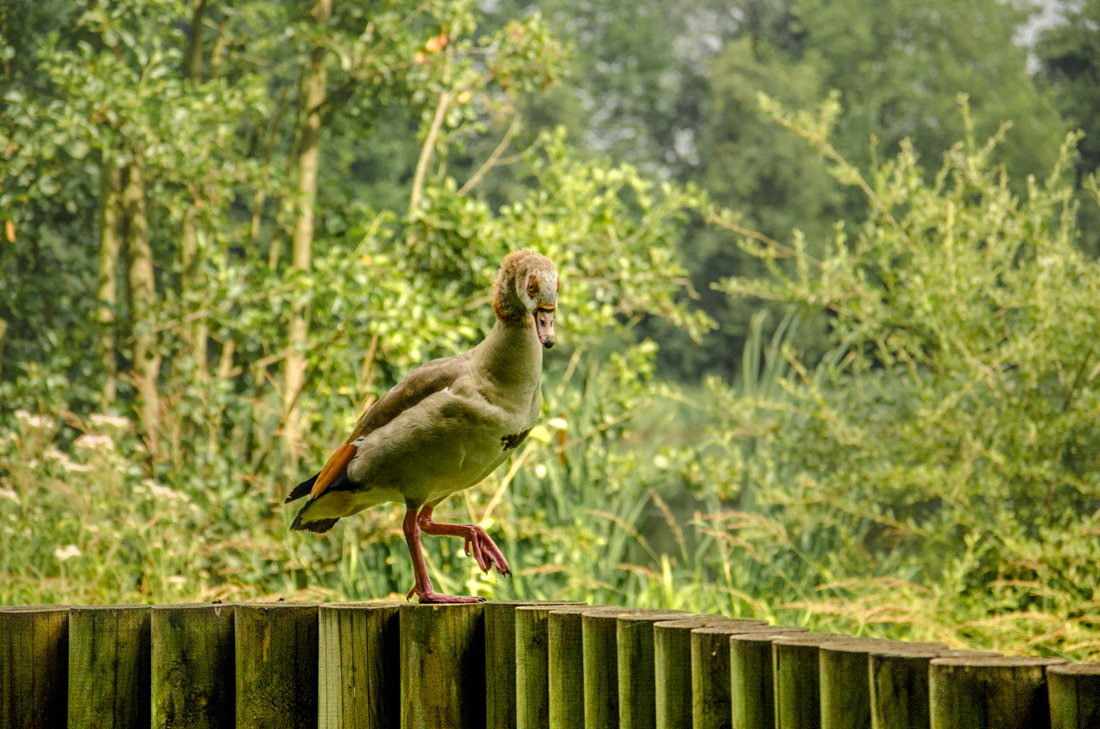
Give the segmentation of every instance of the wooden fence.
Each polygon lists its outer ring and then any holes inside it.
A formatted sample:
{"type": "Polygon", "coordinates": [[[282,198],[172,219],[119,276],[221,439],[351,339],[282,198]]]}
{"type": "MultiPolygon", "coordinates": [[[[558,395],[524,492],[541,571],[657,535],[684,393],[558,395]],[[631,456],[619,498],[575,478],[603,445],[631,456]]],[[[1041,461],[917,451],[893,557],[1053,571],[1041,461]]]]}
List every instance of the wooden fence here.
{"type": "Polygon", "coordinates": [[[275,729],[433,728],[448,729],[644,729],[760,729],[1031,728],[1078,729],[1100,727],[1100,665],[949,650],[940,645],[853,638],[748,620],[562,603],[493,603],[441,606],[389,603],[315,605],[283,602],[266,604],[0,608],[0,729],[199,727],[275,729]]]}

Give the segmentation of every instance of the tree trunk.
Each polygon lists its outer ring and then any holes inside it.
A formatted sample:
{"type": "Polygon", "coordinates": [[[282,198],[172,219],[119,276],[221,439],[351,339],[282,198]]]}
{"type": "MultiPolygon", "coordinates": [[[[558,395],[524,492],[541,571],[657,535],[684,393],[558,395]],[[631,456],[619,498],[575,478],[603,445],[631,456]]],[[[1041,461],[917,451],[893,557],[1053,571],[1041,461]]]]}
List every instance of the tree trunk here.
{"type": "Polygon", "coordinates": [[[160,363],[154,319],[155,305],[155,285],[152,250],[149,243],[143,170],[141,161],[137,159],[131,164],[122,196],[123,207],[128,224],[126,239],[129,263],[128,278],[131,301],[132,333],[132,374],[137,392],[137,411],[152,457],[158,458],[157,435],[159,427],[159,410],[158,377],[160,363]]]}
{"type": "Polygon", "coordinates": [[[198,208],[196,203],[192,202],[184,213],[181,241],[181,277],[180,281],[181,297],[184,309],[181,313],[189,322],[187,326],[188,338],[199,381],[206,381],[208,372],[207,357],[208,328],[201,310],[205,305],[204,300],[205,283],[200,277],[198,241],[198,208]]]}
{"type": "Polygon", "coordinates": [[[4,340],[8,326],[8,322],[0,317],[0,374],[2,374],[3,351],[4,345],[4,340]]]}
{"type": "Polygon", "coordinates": [[[192,10],[185,73],[195,83],[200,83],[202,79],[202,72],[203,50],[201,37],[204,13],[206,8],[207,0],[192,0],[192,10]]]}
{"type": "Polygon", "coordinates": [[[98,259],[96,320],[99,328],[98,356],[103,365],[105,374],[101,395],[101,408],[106,409],[114,404],[117,396],[117,359],[115,335],[117,296],[117,269],[121,246],[122,233],[120,225],[122,178],[120,169],[106,159],[102,162],[100,182],[100,245],[98,259]]]}
{"type": "MultiPolygon", "coordinates": [[[[324,63],[326,50],[323,45],[317,45],[312,51],[310,65],[304,85],[305,95],[303,102],[305,110],[297,168],[297,209],[292,232],[291,266],[303,272],[311,268],[311,251],[314,227],[314,205],[316,200],[321,119],[321,106],[325,98],[327,76],[324,63]]],[[[308,334],[308,311],[304,305],[296,305],[292,311],[288,332],[287,352],[283,362],[283,436],[288,469],[296,470],[299,446],[300,414],[297,401],[303,387],[306,364],[304,352],[308,334]]],[[[315,0],[312,14],[319,25],[325,25],[331,14],[331,0],[315,0]]]]}

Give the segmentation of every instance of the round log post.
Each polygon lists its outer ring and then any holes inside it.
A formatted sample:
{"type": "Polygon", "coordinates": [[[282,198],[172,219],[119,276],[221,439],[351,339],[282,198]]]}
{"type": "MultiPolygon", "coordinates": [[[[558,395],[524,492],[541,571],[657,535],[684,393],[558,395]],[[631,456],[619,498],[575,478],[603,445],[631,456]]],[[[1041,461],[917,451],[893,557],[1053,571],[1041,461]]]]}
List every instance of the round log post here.
{"type": "Polygon", "coordinates": [[[655,622],[687,618],[689,614],[682,611],[658,610],[640,610],[619,615],[615,620],[616,646],[617,683],[619,714],[619,729],[655,729],[656,723],[655,677],[653,626],[655,622]]]}
{"type": "Polygon", "coordinates": [[[494,601],[483,604],[484,618],[486,681],[485,690],[486,714],[486,726],[502,729],[514,729],[517,725],[517,675],[518,661],[516,637],[517,611],[520,607],[529,606],[565,605],[570,604],[578,605],[583,603],[571,602],[494,601]]]}
{"type": "Polygon", "coordinates": [[[152,607],[150,618],[151,662],[151,701],[152,727],[180,729],[232,729],[234,725],[234,625],[232,605],[197,604],[152,607]]]}
{"type": "Polygon", "coordinates": [[[931,729],[976,729],[990,727],[1001,729],[1042,729],[1051,727],[1045,672],[1048,667],[1066,663],[1061,659],[1014,657],[983,657],[957,656],[936,658],[930,664],[931,729]]]}
{"type": "Polygon", "coordinates": [[[933,648],[912,648],[902,645],[875,648],[869,654],[868,665],[871,723],[872,729],[929,729],[930,721],[928,679],[929,664],[933,658],[943,655],[945,651],[933,648]]]}
{"type": "Polygon", "coordinates": [[[656,622],[653,626],[655,697],[655,726],[659,729],[675,729],[692,726],[692,683],[691,634],[694,629],[731,623],[740,627],[763,625],[765,621],[753,620],[734,620],[723,616],[706,615],[697,617],[656,622]]]}
{"type": "MultiPolygon", "coordinates": [[[[548,633],[549,613],[553,609],[571,605],[580,607],[583,603],[563,603],[539,602],[517,606],[514,615],[515,685],[516,692],[515,705],[515,726],[519,729],[545,729],[549,724],[549,691],[548,672],[549,668],[548,633]]],[[[494,726],[490,721],[486,726],[494,726]]]]}
{"type": "Polygon", "coordinates": [[[109,607],[72,607],[69,616],[68,729],[127,729],[150,726],[150,608],[141,606],[113,606],[109,607]]]}
{"type": "Polygon", "coordinates": [[[549,729],[578,729],[584,726],[585,716],[584,700],[585,696],[585,686],[582,627],[582,616],[587,613],[618,609],[604,607],[566,606],[549,611],[547,630],[549,659],[548,663],[549,729]]]}
{"type": "Polygon", "coordinates": [[[398,726],[400,721],[400,681],[399,602],[372,603],[323,605],[319,608],[318,627],[318,729],[339,729],[343,727],[360,727],[364,729],[378,729],[398,726]]]}
{"type": "Polygon", "coordinates": [[[69,610],[64,607],[38,608],[9,608],[0,610],[0,727],[15,729],[30,729],[41,726],[64,726],[66,722],[69,610]]]}
{"type": "Polygon", "coordinates": [[[873,649],[869,655],[868,664],[871,713],[871,725],[873,729],[930,729],[929,686],[929,664],[933,658],[961,655],[980,656],[996,656],[1000,654],[994,652],[962,651],[951,650],[935,644],[919,643],[901,643],[873,649]]]}
{"type": "Polygon", "coordinates": [[[787,635],[793,632],[804,632],[804,629],[768,625],[760,621],[756,624],[731,621],[717,626],[706,626],[694,629],[690,634],[692,726],[696,729],[727,729],[732,726],[732,678],[730,666],[732,639],[737,636],[759,634],[780,634],[787,635]]]}
{"type": "Polygon", "coordinates": [[[482,729],[485,725],[485,656],[483,603],[461,604],[402,604],[399,609],[400,620],[402,729],[482,729]]]}
{"type": "Polygon", "coordinates": [[[775,725],[784,729],[818,729],[820,724],[819,647],[828,642],[850,637],[832,633],[807,632],[790,636],[781,636],[772,642],[772,653],[775,711],[775,725]]]}
{"type": "Polygon", "coordinates": [[[582,613],[582,656],[584,687],[584,729],[615,729],[618,725],[618,708],[616,624],[618,615],[627,614],[629,609],[612,609],[582,613]]]}
{"type": "Polygon", "coordinates": [[[871,653],[898,649],[904,646],[911,650],[947,650],[944,644],[918,643],[907,644],[895,641],[867,638],[854,638],[822,644],[819,649],[821,729],[872,729],[871,711],[869,657],[871,653]]]}
{"type": "Polygon", "coordinates": [[[238,604],[234,606],[235,700],[237,726],[250,726],[268,729],[295,729],[314,726],[317,719],[317,690],[318,609],[316,605],[279,602],[256,604],[238,604]]]}
{"type": "Polygon", "coordinates": [[[729,657],[731,725],[734,729],[771,729],[775,724],[774,678],[772,655],[772,641],[779,639],[808,633],[805,628],[793,626],[772,626],[771,630],[763,630],[732,635],[729,640],[729,657]]]}
{"type": "Polygon", "coordinates": [[[1100,727],[1100,664],[1063,664],[1049,667],[1046,672],[1048,684],[1051,724],[1054,729],[1084,729],[1088,727],[1100,727]]]}

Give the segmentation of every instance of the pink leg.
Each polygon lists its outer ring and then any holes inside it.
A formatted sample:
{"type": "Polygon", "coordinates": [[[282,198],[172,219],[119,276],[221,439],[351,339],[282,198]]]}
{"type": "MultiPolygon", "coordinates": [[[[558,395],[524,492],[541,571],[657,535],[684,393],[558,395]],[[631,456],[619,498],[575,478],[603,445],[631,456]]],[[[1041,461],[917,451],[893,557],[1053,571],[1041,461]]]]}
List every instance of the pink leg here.
{"type": "Polygon", "coordinates": [[[414,586],[406,598],[410,598],[415,594],[418,598],[419,603],[462,603],[481,602],[480,598],[447,595],[435,592],[431,583],[423,556],[420,540],[420,526],[417,519],[417,509],[409,504],[403,523],[403,530],[413,563],[415,581],[414,586]]]}
{"type": "Polygon", "coordinates": [[[510,575],[510,568],[505,558],[493,541],[482,527],[474,525],[460,525],[438,524],[431,519],[435,504],[429,504],[420,511],[417,522],[425,534],[461,537],[465,539],[465,551],[467,555],[472,555],[483,572],[487,572],[494,566],[501,575],[510,575]]]}

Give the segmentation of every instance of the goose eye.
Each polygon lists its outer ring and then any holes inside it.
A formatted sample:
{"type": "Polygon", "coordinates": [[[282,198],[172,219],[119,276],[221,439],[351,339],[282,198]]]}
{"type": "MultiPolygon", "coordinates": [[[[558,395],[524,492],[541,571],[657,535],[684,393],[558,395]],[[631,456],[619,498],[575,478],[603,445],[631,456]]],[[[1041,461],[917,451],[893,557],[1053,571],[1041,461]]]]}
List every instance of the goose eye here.
{"type": "Polygon", "coordinates": [[[530,298],[534,299],[540,289],[538,278],[535,274],[529,274],[527,286],[527,293],[530,298]]]}

